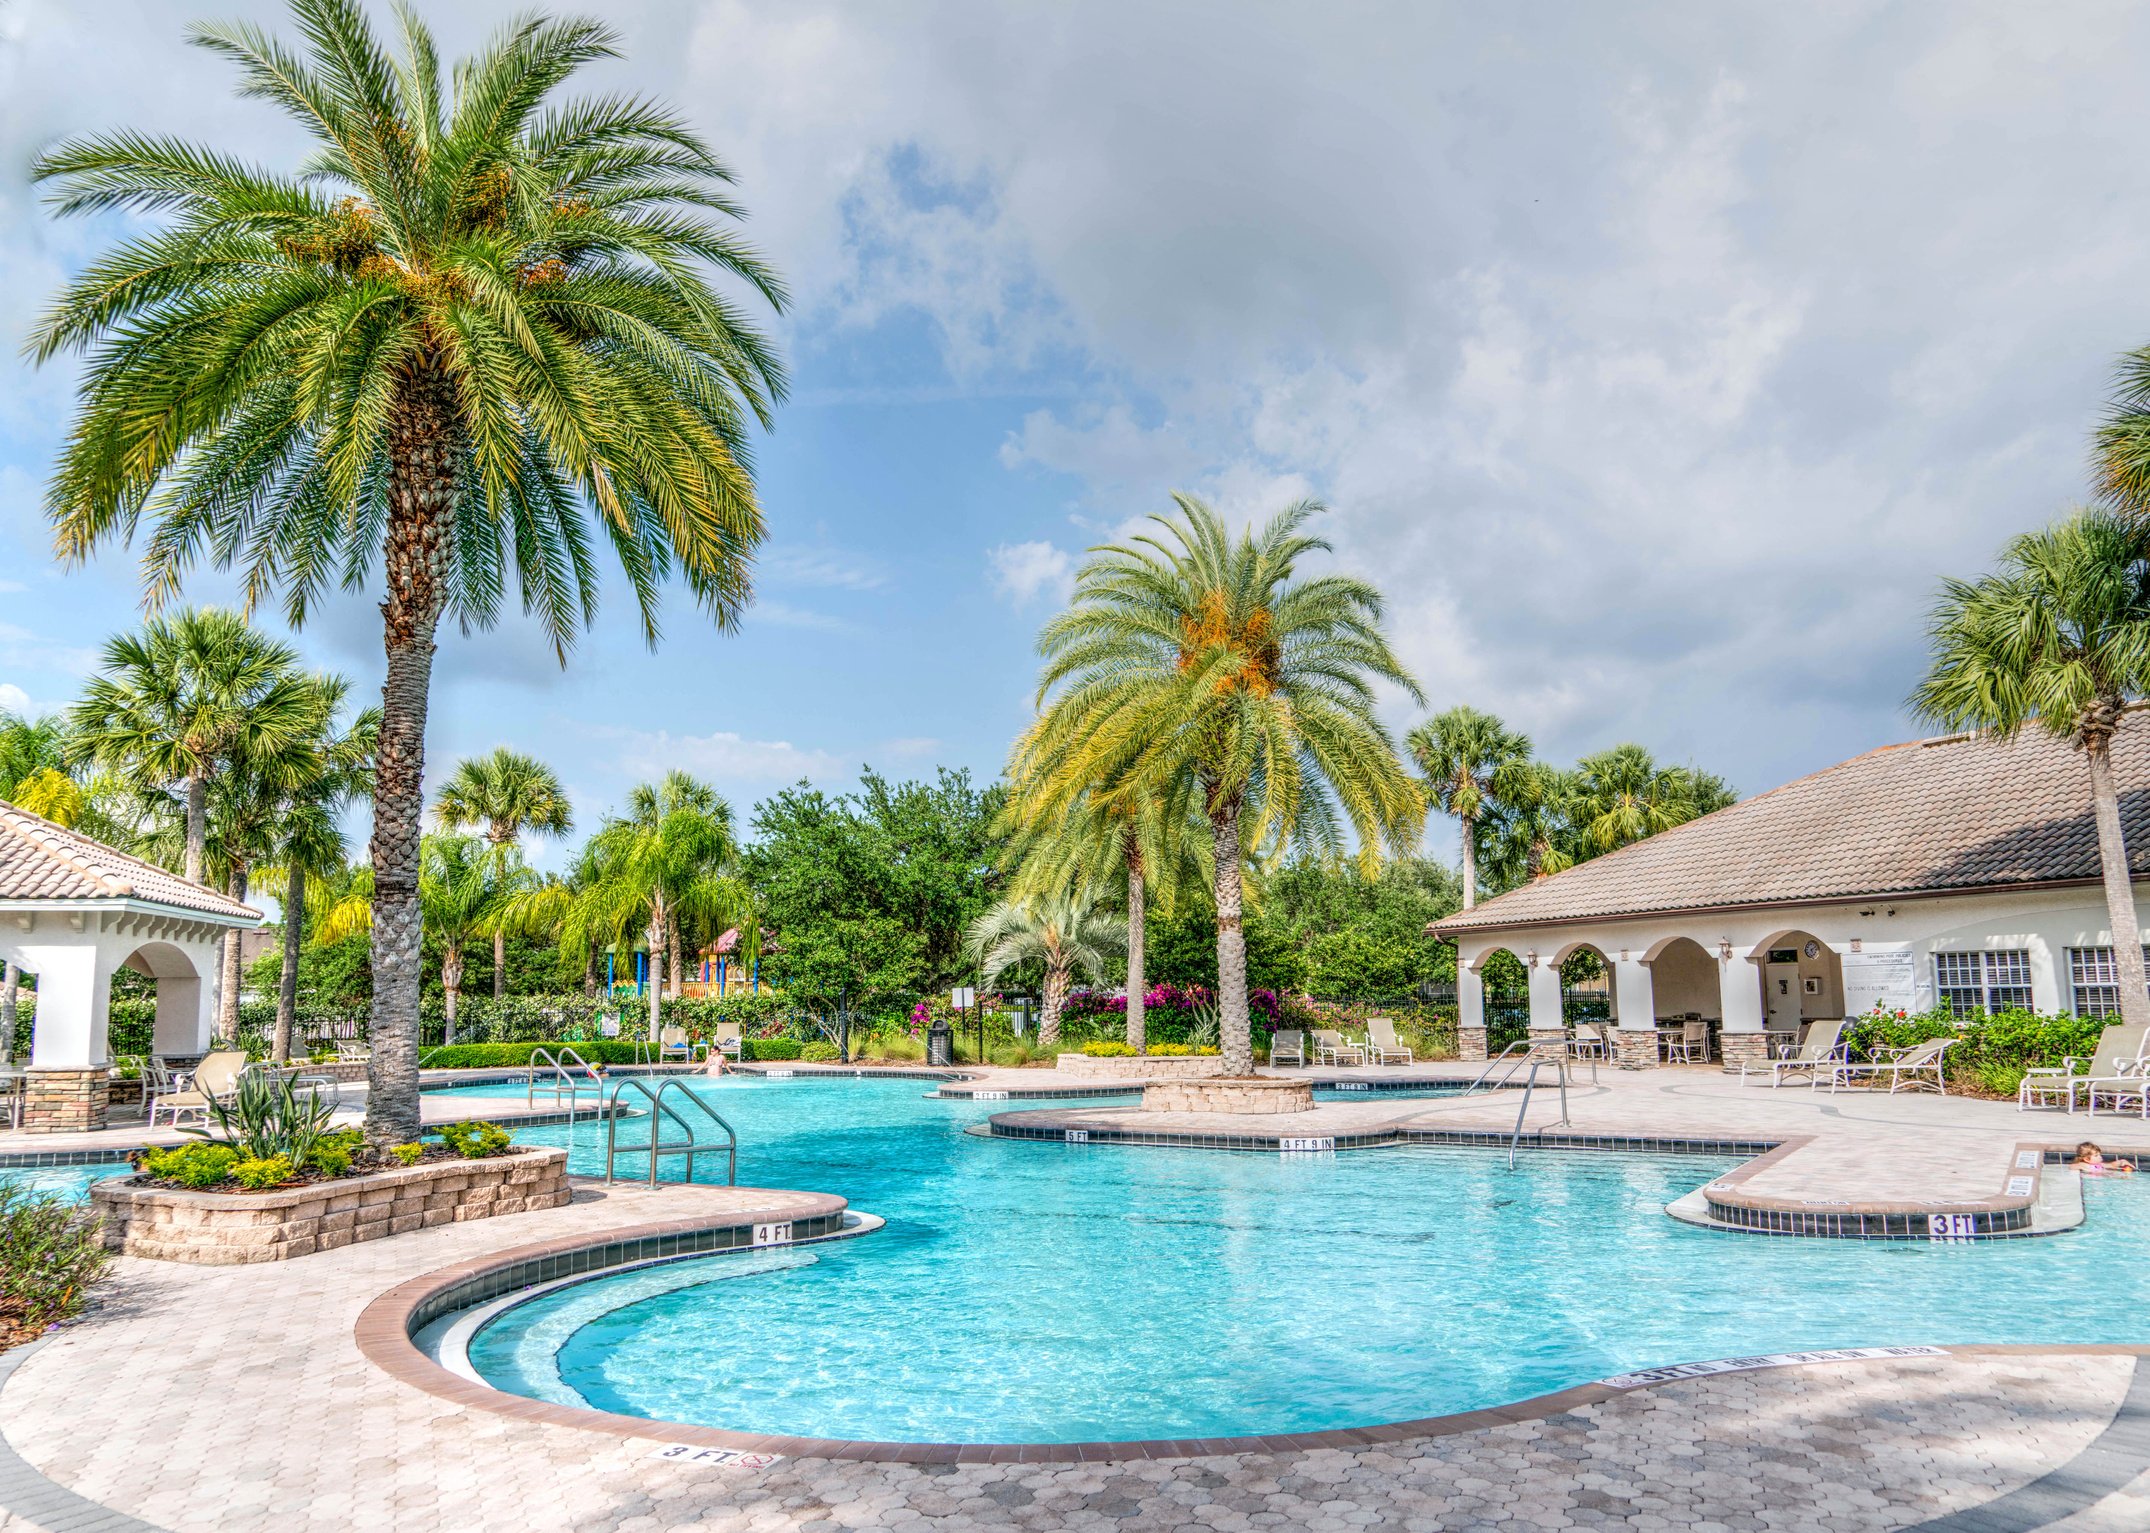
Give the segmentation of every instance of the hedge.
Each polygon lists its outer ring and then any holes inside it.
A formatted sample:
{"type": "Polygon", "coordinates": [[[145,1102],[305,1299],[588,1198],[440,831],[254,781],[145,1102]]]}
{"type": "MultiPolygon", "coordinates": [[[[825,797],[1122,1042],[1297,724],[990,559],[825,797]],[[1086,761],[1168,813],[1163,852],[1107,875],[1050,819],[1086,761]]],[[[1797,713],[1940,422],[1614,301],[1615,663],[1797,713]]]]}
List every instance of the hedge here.
{"type": "Polygon", "coordinates": [[[2064,1057],[2091,1055],[2109,1018],[2044,1015],[2018,1009],[1959,1018],[1943,1008],[1923,1013],[1871,1014],[1847,1027],[1844,1034],[1855,1058],[1871,1058],[1876,1046],[1900,1048],[1933,1038],[1956,1036],[1962,1041],[1944,1055],[1946,1075],[1951,1086],[2001,1096],[2013,1096],[2027,1068],[2059,1066],[2064,1057]]]}
{"type": "MultiPolygon", "coordinates": [[[[548,1046],[542,1040],[511,1043],[460,1044],[423,1051],[422,1062],[425,1069],[521,1068],[529,1064],[535,1049],[548,1046]]],[[[595,1040],[566,1044],[588,1064],[630,1064],[650,1061],[648,1046],[631,1040],[595,1040]]],[[[801,1044],[793,1039],[743,1039],[744,1058],[750,1061],[794,1060],[800,1058],[801,1044]]]]}

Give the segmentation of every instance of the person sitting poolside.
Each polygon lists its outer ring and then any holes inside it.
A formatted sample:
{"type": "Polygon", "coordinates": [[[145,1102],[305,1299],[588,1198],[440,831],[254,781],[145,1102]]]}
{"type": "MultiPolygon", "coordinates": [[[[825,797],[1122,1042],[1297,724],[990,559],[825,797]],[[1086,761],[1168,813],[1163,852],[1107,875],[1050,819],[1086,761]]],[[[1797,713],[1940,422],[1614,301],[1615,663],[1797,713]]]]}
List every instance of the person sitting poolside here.
{"type": "Polygon", "coordinates": [[[2107,1160],[2099,1147],[2092,1142],[2084,1142],[2079,1147],[2073,1166],[2080,1174],[2088,1176],[2122,1175],[2134,1173],[2136,1167],[2132,1162],[2122,1159],[2107,1160]]]}

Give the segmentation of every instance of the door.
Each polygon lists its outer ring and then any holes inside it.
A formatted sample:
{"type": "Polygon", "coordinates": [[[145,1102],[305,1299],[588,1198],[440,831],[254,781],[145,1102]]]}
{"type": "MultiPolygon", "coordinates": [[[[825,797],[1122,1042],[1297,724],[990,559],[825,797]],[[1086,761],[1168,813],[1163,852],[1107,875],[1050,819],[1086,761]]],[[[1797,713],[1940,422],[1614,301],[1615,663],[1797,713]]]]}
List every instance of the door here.
{"type": "Polygon", "coordinates": [[[1802,997],[1800,965],[1795,961],[1771,961],[1764,966],[1765,1026],[1769,1032],[1796,1035],[1801,1021],[1802,997]]]}

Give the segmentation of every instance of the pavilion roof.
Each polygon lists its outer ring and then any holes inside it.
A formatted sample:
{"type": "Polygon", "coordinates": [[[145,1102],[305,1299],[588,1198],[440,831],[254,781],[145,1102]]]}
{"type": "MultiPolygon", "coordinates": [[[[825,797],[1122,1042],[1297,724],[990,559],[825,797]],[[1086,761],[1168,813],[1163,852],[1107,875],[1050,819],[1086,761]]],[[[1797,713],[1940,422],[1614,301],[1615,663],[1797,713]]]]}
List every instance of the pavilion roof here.
{"type": "Polygon", "coordinates": [[[209,915],[228,921],[260,922],[262,913],[169,871],[0,800],[0,902],[70,902],[106,900],[141,902],[209,915]]]}

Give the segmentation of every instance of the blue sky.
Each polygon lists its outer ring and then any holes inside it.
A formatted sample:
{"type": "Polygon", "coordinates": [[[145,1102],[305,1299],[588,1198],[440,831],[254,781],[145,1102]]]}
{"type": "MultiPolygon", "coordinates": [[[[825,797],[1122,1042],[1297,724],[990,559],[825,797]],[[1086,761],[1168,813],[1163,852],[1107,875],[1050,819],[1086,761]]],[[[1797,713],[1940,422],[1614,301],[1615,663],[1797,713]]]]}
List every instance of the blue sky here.
{"type": "MultiPolygon", "coordinates": [[[[1081,552],[1190,488],[1244,518],[1309,492],[1330,500],[1337,561],[1388,591],[1395,639],[1435,706],[1466,701],[1501,712],[1559,759],[1627,737],[1725,773],[1750,792],[1915,730],[1899,707],[1918,670],[1921,615],[1941,574],[1976,571],[2010,532],[2056,515],[2082,494],[2086,441],[2116,352],[2150,340],[2143,225],[2150,14],[2132,6],[1639,6],[763,4],[606,4],[629,56],[590,78],[677,101],[739,169],[752,234],[798,295],[779,331],[797,387],[760,459],[771,536],[745,632],[721,639],[674,601],[662,650],[648,654],[617,600],[563,673],[523,623],[445,645],[436,683],[432,762],[510,742],[554,760],[591,823],[635,781],[676,763],[708,775],[743,805],[800,775],[841,786],[860,766],[995,770],[1030,701],[1031,641],[1081,552]]],[[[188,17],[277,16],[261,3],[21,0],[0,6],[0,703],[44,709],[71,698],[101,641],[136,618],[136,579],[121,549],[80,571],[53,567],[38,494],[67,413],[68,370],[30,371],[12,352],[46,293],[112,230],[54,225],[23,182],[27,159],[53,137],[123,125],[185,131],[289,164],[294,140],[265,108],[230,100],[221,66],[180,43],[188,17]]],[[[309,659],[378,685],[377,616],[352,601],[297,636],[309,659]]],[[[512,7],[431,0],[446,46],[466,49],[512,7]]]]}

